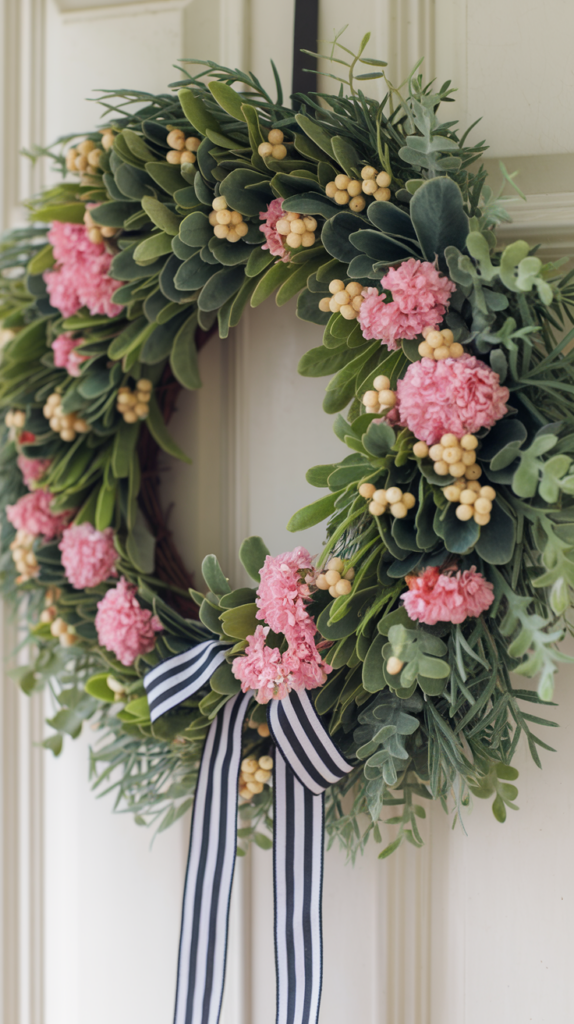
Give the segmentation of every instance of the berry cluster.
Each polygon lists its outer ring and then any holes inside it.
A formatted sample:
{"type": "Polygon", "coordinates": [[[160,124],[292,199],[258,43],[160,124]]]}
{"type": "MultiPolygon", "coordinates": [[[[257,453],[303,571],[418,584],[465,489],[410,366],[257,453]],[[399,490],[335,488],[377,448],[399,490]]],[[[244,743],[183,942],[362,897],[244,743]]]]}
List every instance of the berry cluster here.
{"type": "Polygon", "coordinates": [[[284,133],[279,129],[273,128],[268,133],[268,141],[261,143],[258,147],[258,152],[261,157],[266,158],[270,157],[277,160],[282,160],[286,158],[287,154],[287,149],[284,143],[284,133]]]}
{"type": "Polygon", "coordinates": [[[213,228],[214,234],[217,238],[225,239],[229,242],[234,243],[238,241],[248,233],[248,225],[244,221],[241,213],[229,209],[226,199],[222,196],[218,196],[213,200],[212,205],[213,209],[209,216],[209,222],[213,228]]]}
{"type": "Polygon", "coordinates": [[[270,735],[270,731],[269,727],[266,722],[262,723],[257,722],[249,719],[248,724],[248,728],[256,730],[259,736],[263,738],[268,738],[270,735]]]}
{"type": "Polygon", "coordinates": [[[44,600],[44,608],[40,615],[39,621],[43,624],[50,624],[57,618],[57,611],[56,602],[59,598],[61,594],[60,588],[55,587],[51,587],[47,589],[44,600]]]}
{"type": "Polygon", "coordinates": [[[84,223],[86,226],[88,238],[92,243],[97,244],[102,243],[105,239],[114,237],[117,233],[118,229],[107,226],[101,226],[95,223],[89,210],[86,210],[84,214],[84,223]]]}
{"type": "Polygon", "coordinates": [[[363,483],[358,486],[359,494],[369,501],[368,511],[374,516],[379,517],[387,511],[395,518],[404,518],[417,502],[414,495],[408,492],[404,492],[399,488],[395,486],[386,489],[377,489],[372,483],[363,483]]]}
{"type": "Polygon", "coordinates": [[[457,503],[455,514],[460,521],[467,521],[473,518],[479,526],[487,526],[491,518],[492,504],[496,497],[496,491],[490,486],[481,487],[477,480],[463,480],[444,488],[443,493],[449,502],[457,503]]]}
{"type": "Polygon", "coordinates": [[[282,237],[283,241],[291,248],[310,247],[315,244],[316,237],[315,232],[317,228],[317,222],[315,218],[311,216],[301,216],[300,214],[292,212],[287,212],[281,219],[277,221],[276,230],[282,237]]]}
{"type": "Polygon", "coordinates": [[[450,475],[456,478],[465,478],[469,480],[478,480],[482,474],[481,468],[476,463],[476,449],[478,445],[478,440],[473,434],[466,434],[459,438],[455,434],[450,433],[442,436],[439,443],[429,446],[424,441],[417,441],[413,447],[413,454],[420,459],[429,457],[434,463],[434,470],[437,475],[442,476],[450,475]]]}
{"type": "Polygon", "coordinates": [[[385,171],[377,172],[376,168],[369,165],[362,168],[361,173],[361,180],[351,178],[345,174],[338,174],[334,180],[327,183],[325,191],[328,197],[333,199],[339,205],[349,205],[349,209],[355,212],[361,212],[366,206],[365,196],[371,196],[377,200],[388,201],[391,196],[389,186],[391,182],[391,176],[385,171]]]}
{"type": "Polygon", "coordinates": [[[421,356],[439,361],[448,358],[460,358],[464,353],[464,348],[460,343],[454,342],[454,335],[450,329],[438,330],[431,326],[423,328],[422,335],[425,340],[419,344],[418,351],[421,356]]]}
{"type": "Polygon", "coordinates": [[[11,410],[6,413],[4,423],[9,428],[21,429],[25,426],[26,418],[25,412],[21,410],[11,410]]]}
{"type": "Polygon", "coordinates": [[[366,391],[361,400],[368,414],[381,414],[387,412],[395,406],[397,400],[396,393],[390,389],[390,379],[384,375],[379,375],[374,379],[373,386],[373,390],[366,391]]]}
{"type": "MultiPolygon", "coordinates": [[[[66,167],[68,171],[82,172],[97,169],[103,152],[101,148],[97,147],[96,143],[89,139],[85,139],[76,146],[69,149],[66,154],[66,167]]],[[[113,133],[109,130],[102,134],[102,145],[105,149],[109,149],[113,143],[113,133]]]]}
{"type": "Polygon", "coordinates": [[[197,158],[196,153],[201,143],[200,137],[192,136],[186,137],[184,133],[181,129],[172,129],[168,134],[166,139],[167,143],[170,148],[166,155],[167,162],[177,165],[194,164],[197,158]]]}
{"type": "Polygon", "coordinates": [[[75,644],[78,638],[74,626],[65,622],[61,617],[57,617],[52,622],[50,626],[50,632],[52,636],[58,638],[61,646],[65,647],[69,647],[75,644]]]}
{"type": "Polygon", "coordinates": [[[129,387],[125,386],[118,389],[116,404],[116,409],[122,416],[125,422],[131,424],[144,419],[149,415],[149,405],[153,386],[151,381],[145,378],[142,378],[136,382],[136,390],[132,391],[129,387]]]}
{"type": "Polygon", "coordinates": [[[322,590],[328,590],[331,596],[335,598],[349,594],[352,588],[352,581],[355,575],[355,571],[352,567],[345,570],[345,563],[341,558],[332,557],[326,566],[326,571],[318,576],[316,580],[316,586],[322,590]]]}
{"type": "Polygon", "coordinates": [[[357,319],[363,300],[362,295],[363,287],[359,282],[353,281],[346,284],[341,279],[334,279],[329,284],[329,290],[332,298],[326,297],[322,298],[319,303],[319,309],[324,312],[340,313],[346,320],[357,319]]]}
{"type": "Polygon", "coordinates": [[[65,414],[62,404],[62,397],[59,393],[55,392],[49,395],[43,408],[43,415],[49,421],[49,425],[52,430],[60,435],[61,440],[68,442],[73,442],[78,434],[87,434],[91,428],[85,419],[78,417],[76,413],[65,414]]]}
{"type": "Polygon", "coordinates": [[[125,685],[119,681],[112,675],[107,675],[106,681],[108,688],[111,689],[114,694],[114,701],[117,702],[124,701],[126,697],[127,691],[125,685]]]}
{"type": "Polygon", "coordinates": [[[15,536],[10,544],[10,548],[15,566],[19,574],[15,581],[18,585],[26,582],[39,575],[39,567],[36,556],[33,550],[33,544],[36,536],[22,529],[18,529],[15,536]]]}
{"type": "Polygon", "coordinates": [[[265,784],[268,784],[272,774],[273,760],[270,756],[264,755],[257,760],[254,758],[246,758],[242,761],[239,779],[239,794],[243,799],[250,800],[253,796],[262,792],[265,784]]]}

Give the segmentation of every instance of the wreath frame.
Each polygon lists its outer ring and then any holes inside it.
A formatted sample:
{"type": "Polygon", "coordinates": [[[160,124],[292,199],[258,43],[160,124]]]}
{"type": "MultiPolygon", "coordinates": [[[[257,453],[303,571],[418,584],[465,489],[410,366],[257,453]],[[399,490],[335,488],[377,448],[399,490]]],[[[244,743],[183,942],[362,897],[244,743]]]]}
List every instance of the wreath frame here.
{"type": "MultiPolygon", "coordinates": [[[[58,702],[47,747],[59,754],[64,735],[78,736],[83,720],[94,715],[105,741],[91,756],[96,787],[116,789],[118,805],[133,812],[137,822],[167,827],[191,806],[201,748],[209,723],[238,685],[228,671],[216,673],[205,693],[151,726],[142,680],[146,669],[211,632],[237,641],[232,654],[241,655],[253,613],[222,634],[220,615],[253,605],[257,590],[232,592],[214,556],[203,561],[207,595],[196,590],[175,549],[158,497],[157,457],[161,449],[181,455],[165,430],[180,388],[200,387],[195,353],[216,329],[226,338],[249,300],[255,306],[275,291],[279,305],[298,295],[297,315],[325,327],[324,344],[303,357],[299,371],[310,376],[336,375],[327,388],[324,410],[337,416],[335,431],[355,454],[378,457],[388,454],[359,398],[380,368],[380,348],[358,337],[356,323],[318,309],[333,276],[357,278],[366,287],[380,279],[383,269],[404,259],[404,247],[389,227],[390,207],[404,211],[428,181],[453,182],[442,198],[451,235],[461,214],[484,241],[470,254],[439,257],[465,299],[445,320],[474,352],[500,374],[523,372],[535,329],[549,354],[535,358],[536,385],[548,397],[548,376],[558,377],[565,395],[552,391],[550,405],[571,422],[572,362],[564,342],[554,348],[551,331],[562,329],[574,300],[571,278],[522,249],[505,249],[510,269],[504,281],[493,228],[508,217],[505,199],[490,192],[483,168],[471,169],[484,151],[437,117],[439,105],[452,100],[449,82],[436,92],[414,71],[403,97],[391,84],[382,105],[365,97],[353,75],[359,58],[370,68],[362,78],[385,78],[384,62],[361,56],[349,62],[351,96],[297,95],[298,113],[284,106],[279,79],[275,101],[253,76],[199,60],[203,70],[175,84],[179,96],[104,91],[114,145],[75,182],[53,187],[29,203],[35,227],[10,234],[1,253],[4,330],[17,332],[5,345],[0,373],[0,405],[22,411],[34,441],[22,439],[21,427],[4,437],[2,471],[4,505],[25,493],[16,469],[15,456],[53,456],[47,482],[66,458],[65,445],[37,432],[45,384],[29,393],[30,362],[43,380],[62,382],[45,347],[55,330],[87,334],[79,349],[88,359],[82,381],[105,360],[121,368],[111,390],[143,368],[153,377],[156,413],[137,429],[137,456],[142,475],[137,501],[155,541],[155,570],[149,570],[149,549],[135,566],[126,547],[131,528],[118,500],[103,513],[90,492],[82,507],[98,529],[116,526],[120,573],[137,586],[139,603],[157,614],[164,629],[154,648],[128,669],[95,645],[94,608],[111,581],[90,590],[87,611],[78,613],[76,596],[64,580],[53,545],[35,543],[40,577],[16,586],[9,548],[15,533],[3,515],[2,530],[4,592],[25,595],[37,659],[17,674],[25,693],[49,684],[58,702]],[[110,275],[123,282],[113,297],[125,306],[127,317],[58,316],[48,299],[43,276],[54,260],[37,223],[81,223],[88,202],[94,224],[118,231],[110,275]],[[282,262],[260,247],[258,216],[274,198],[281,198],[284,210],[320,219],[321,239],[282,262]],[[393,194],[377,220],[374,200],[359,214],[339,212],[325,192],[328,175],[353,175],[365,161],[374,161],[392,178],[393,194]],[[249,222],[247,239],[234,246],[212,237],[205,212],[220,194],[249,222]],[[78,643],[63,651],[38,619],[46,588],[59,587],[58,613],[76,632],[78,643]],[[202,139],[195,162],[169,164],[167,134],[192,130],[202,139]],[[262,126],[284,132],[292,153],[261,156],[262,126]],[[506,307],[484,304],[484,284],[497,278],[492,292],[510,299],[506,307]],[[119,684],[124,710],[114,715],[117,693],[107,685],[111,675],[119,684]],[[156,296],[160,303],[153,317],[144,303],[156,296]],[[510,306],[515,330],[499,311],[510,306]],[[364,447],[369,431],[381,450],[364,447]],[[522,273],[521,287],[507,285],[522,273]],[[135,346],[134,322],[142,327],[135,346]],[[347,421],[339,414],[351,403],[347,421]],[[134,114],[126,106],[143,103],[134,114]]],[[[415,799],[446,798],[456,789],[455,816],[472,795],[493,798],[493,812],[500,822],[515,805],[517,772],[510,764],[522,732],[538,765],[538,747],[552,749],[530,726],[556,724],[523,711],[518,702],[549,703],[555,662],[569,660],[555,647],[569,625],[563,619],[574,577],[570,559],[570,449],[562,426],[553,435],[545,418],[534,437],[504,436],[495,454],[507,447],[536,478],[529,508],[537,510],[547,493],[554,497],[546,548],[530,544],[531,566],[545,568],[543,590],[533,591],[518,565],[514,580],[531,595],[532,614],[501,577],[495,602],[507,606],[506,628],[516,654],[505,653],[501,679],[492,677],[464,718],[481,713],[481,727],[461,744],[449,724],[454,698],[394,685],[389,672],[365,688],[351,685],[357,660],[366,666],[368,647],[356,654],[355,635],[337,627],[352,599],[338,598],[338,618],[323,615],[329,599],[316,593],[309,609],[332,648],[328,657],[340,682],[320,690],[315,706],[345,731],[362,723],[362,746],[382,756],[380,771],[363,774],[363,763],[328,794],[326,828],[354,856],[371,836],[381,843],[380,816],[383,805],[399,806],[397,838],[380,853],[384,858],[404,841],[422,845],[418,822],[425,810],[415,799]],[[512,689],[509,670],[544,674],[540,692],[512,689]],[[554,458],[562,458],[560,471],[550,469],[533,442],[543,435],[555,437],[554,458]],[[389,736],[377,744],[381,720],[391,727],[389,736]],[[506,699],[495,698],[499,683],[506,699]]],[[[356,510],[354,454],[336,465],[309,470],[308,481],[326,487],[331,473],[350,474],[351,482],[293,516],[289,529],[303,529],[329,518],[328,542],[347,559],[358,543],[345,509],[356,510]]],[[[269,845],[271,798],[268,787],[245,802],[241,840],[269,845]]],[[[252,714],[245,742],[245,757],[268,757],[270,746],[262,707],[252,714]]],[[[393,658],[404,649],[404,617],[390,610],[379,647],[388,636],[393,658]]],[[[259,538],[248,539],[241,558],[256,583],[266,550],[259,538]]],[[[73,507],[78,490],[62,488],[53,508],[73,507]]],[[[65,148],[72,136],[48,152],[65,173],[65,148]]],[[[450,667],[460,658],[462,631],[457,628],[450,667]]],[[[492,637],[481,619],[479,642],[488,646],[492,637]]],[[[405,452],[413,438],[403,432],[397,443],[405,452]]],[[[439,640],[453,632],[441,627],[428,631],[439,640]]],[[[402,346],[409,360],[418,360],[410,341],[402,346]]],[[[100,134],[86,136],[97,149],[100,134]]],[[[396,359],[388,376],[401,372],[396,359]]],[[[97,476],[98,500],[105,486],[97,476]]],[[[490,651],[502,651],[499,637],[490,651]]]]}

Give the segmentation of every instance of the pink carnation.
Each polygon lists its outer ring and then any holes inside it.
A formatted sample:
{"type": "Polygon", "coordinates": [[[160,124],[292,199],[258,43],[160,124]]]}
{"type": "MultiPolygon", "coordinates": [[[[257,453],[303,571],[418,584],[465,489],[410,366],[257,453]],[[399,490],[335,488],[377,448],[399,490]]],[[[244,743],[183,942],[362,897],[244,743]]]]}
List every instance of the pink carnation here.
{"type": "Polygon", "coordinates": [[[54,355],[54,365],[59,368],[64,368],[70,376],[76,377],[80,376],[81,364],[89,357],[76,352],[77,346],[85,339],[81,338],[74,338],[68,334],[61,334],[53,341],[51,345],[54,355]]]}
{"type": "Polygon", "coordinates": [[[107,591],[104,597],[98,602],[95,623],[100,646],[112,651],[123,665],[130,666],[140,654],[149,653],[155,646],[155,633],[163,629],[160,620],[152,612],[141,607],[136,598],[136,588],[121,577],[117,586],[107,591]]]}
{"type": "Polygon", "coordinates": [[[386,302],[384,294],[380,296],[376,288],[367,288],[363,293],[364,298],[358,318],[365,340],[380,339],[390,350],[397,349],[397,339],[415,339],[426,326],[436,327],[441,323],[450,302],[450,296],[457,286],[446,277],[440,274],[433,264],[411,258],[400,264],[398,268],[391,268],[381,280],[381,286],[392,294],[392,302],[386,302]]]}
{"type": "Polygon", "coordinates": [[[75,589],[82,589],[96,587],[111,576],[117,576],[115,565],[118,556],[113,542],[113,530],[110,526],[103,531],[96,530],[91,523],[85,522],[79,525],[73,525],[65,529],[59,547],[62,554],[61,559],[67,579],[75,589]]]}
{"type": "Polygon", "coordinates": [[[33,483],[41,478],[52,461],[48,459],[29,458],[20,453],[17,458],[17,465],[21,472],[23,477],[23,481],[26,487],[30,490],[33,483]]]}
{"type": "Polygon", "coordinates": [[[72,513],[68,511],[57,514],[50,512],[50,506],[54,496],[46,489],[37,489],[28,494],[24,495],[13,505],[7,505],[6,510],[7,519],[17,530],[21,529],[35,536],[43,536],[45,540],[51,540],[62,533],[72,513]]]}
{"type": "Polygon", "coordinates": [[[460,571],[453,573],[441,573],[437,567],[429,567],[417,576],[407,576],[406,580],[409,590],[401,598],[410,618],[432,626],[439,622],[462,623],[467,617],[477,617],[491,606],[494,600],[493,585],[484,578],[473,565],[470,570],[460,571]]]}
{"type": "Polygon", "coordinates": [[[315,642],[316,624],[306,610],[305,602],[310,598],[310,583],[314,582],[315,574],[310,554],[302,546],[276,557],[268,555],[261,571],[261,579],[257,599],[257,618],[265,620],[266,628],[258,626],[254,635],[247,638],[249,642],[244,656],[235,659],[232,665],[233,674],[241,681],[243,690],[256,689],[256,700],[265,704],[271,699],[283,699],[291,690],[311,689],[322,685],[331,669],[322,659],[315,642]],[[277,648],[266,647],[265,642],[270,627],[274,632],[285,636],[288,649],[281,654],[277,648]]]}
{"type": "Polygon", "coordinates": [[[120,313],[123,307],[112,302],[112,295],[121,283],[108,276],[113,256],[107,252],[103,243],[94,243],[89,240],[85,225],[53,221],[47,238],[52,245],[57,264],[55,268],[43,273],[51,303],[65,317],[71,316],[85,305],[91,314],[103,314],[112,317],[120,313]]]}
{"type": "Polygon", "coordinates": [[[407,426],[417,438],[431,445],[437,443],[443,434],[452,432],[459,437],[466,433],[474,433],[483,427],[491,427],[506,414],[509,390],[499,384],[499,375],[474,356],[463,356],[457,359],[450,358],[438,361],[428,358],[410,364],[405,375],[397,384],[397,405],[393,411],[400,426],[407,426]]]}
{"type": "Polygon", "coordinates": [[[323,685],[332,667],[323,662],[314,644],[302,640],[297,644],[289,646],[288,650],[282,654],[278,648],[267,647],[265,643],[270,627],[257,626],[255,634],[247,638],[248,644],[244,655],[235,659],[232,664],[233,675],[241,681],[242,691],[255,690],[255,698],[259,703],[266,704],[272,699],[284,699],[291,690],[311,689],[323,685]]]}
{"type": "Polygon", "coordinates": [[[260,230],[265,234],[266,242],[260,247],[264,250],[269,250],[272,255],[281,257],[282,262],[287,262],[289,259],[289,254],[284,246],[282,237],[276,229],[277,222],[284,216],[281,198],[276,198],[269,203],[266,211],[260,212],[259,216],[265,223],[260,226],[260,230]]]}

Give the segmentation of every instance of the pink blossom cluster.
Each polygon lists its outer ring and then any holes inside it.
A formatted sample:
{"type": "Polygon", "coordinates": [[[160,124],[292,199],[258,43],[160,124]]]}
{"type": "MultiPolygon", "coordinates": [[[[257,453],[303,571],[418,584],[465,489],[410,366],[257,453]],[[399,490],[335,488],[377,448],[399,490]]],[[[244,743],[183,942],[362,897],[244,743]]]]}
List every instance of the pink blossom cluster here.
{"type": "Polygon", "coordinates": [[[136,587],[121,577],[116,587],[108,590],[104,597],[98,602],[95,623],[99,645],[114,653],[123,665],[130,666],[140,654],[149,653],[155,645],[155,634],[163,629],[159,618],[150,611],[141,607],[136,598],[136,587]]]}
{"type": "Polygon", "coordinates": [[[36,489],[30,493],[22,496],[15,504],[6,506],[6,514],[9,522],[18,530],[23,530],[35,536],[43,536],[45,540],[52,540],[62,533],[72,513],[68,511],[61,513],[53,513],[50,509],[53,496],[50,492],[44,489],[36,489]]]}
{"type": "Polygon", "coordinates": [[[268,250],[274,256],[280,257],[283,262],[289,261],[289,254],[284,246],[282,237],[276,229],[277,223],[283,216],[282,198],[276,198],[269,203],[266,211],[260,212],[259,216],[265,223],[261,225],[259,230],[265,234],[266,242],[260,247],[264,250],[268,250]]]}
{"type": "Polygon", "coordinates": [[[113,542],[113,529],[109,527],[102,531],[97,531],[91,523],[85,522],[78,525],[72,525],[65,529],[59,547],[61,554],[61,560],[67,579],[75,589],[94,588],[111,576],[117,576],[115,565],[118,556],[113,542]]]}
{"type": "Polygon", "coordinates": [[[401,597],[410,619],[429,625],[435,625],[439,622],[462,623],[467,617],[477,617],[491,606],[494,600],[493,585],[484,578],[473,565],[469,570],[454,572],[440,572],[439,567],[429,567],[417,576],[407,576],[406,580],[409,590],[401,597]]]}
{"type": "Polygon", "coordinates": [[[17,458],[17,465],[21,472],[25,486],[31,491],[32,485],[42,477],[52,460],[37,458],[29,458],[20,453],[17,458]]]}
{"type": "Polygon", "coordinates": [[[465,355],[457,359],[451,358],[438,361],[428,358],[410,364],[405,375],[397,384],[397,404],[387,418],[389,423],[408,427],[416,437],[430,445],[437,443],[442,435],[453,432],[458,438],[467,433],[474,433],[483,427],[491,427],[506,414],[510,391],[500,384],[499,375],[474,356],[465,355]]]}
{"type": "Polygon", "coordinates": [[[245,655],[234,660],[232,666],[233,674],[241,681],[243,693],[251,689],[256,690],[255,699],[260,703],[267,703],[271,699],[283,699],[292,690],[312,689],[322,685],[331,669],[322,659],[315,642],[316,624],[306,610],[306,602],[310,596],[310,584],[316,578],[309,553],[301,546],[277,557],[267,556],[261,572],[261,581],[258,591],[257,603],[259,610],[256,617],[267,623],[265,627],[257,626],[255,633],[249,637],[245,655]],[[284,653],[265,644],[270,629],[285,636],[289,647],[284,653]]]}
{"type": "Polygon", "coordinates": [[[112,301],[112,294],[122,283],[107,276],[113,256],[107,252],[103,243],[92,243],[88,237],[86,225],[54,221],[48,233],[48,239],[53,247],[56,267],[43,273],[51,303],[65,317],[71,316],[85,305],[91,314],[104,314],[112,318],[120,313],[123,307],[112,301]]]}
{"type": "Polygon", "coordinates": [[[60,334],[51,344],[54,355],[54,366],[60,368],[64,368],[71,377],[79,377],[81,370],[81,364],[88,359],[88,355],[83,355],[76,351],[78,346],[84,339],[80,337],[76,338],[69,334],[60,334]]]}
{"type": "Polygon", "coordinates": [[[400,264],[398,268],[391,268],[381,280],[382,288],[391,292],[392,301],[386,303],[385,298],[376,288],[367,288],[363,293],[364,299],[357,317],[365,340],[379,339],[391,350],[398,349],[398,339],[408,340],[416,338],[426,326],[436,327],[440,324],[449,305],[450,297],[457,286],[446,277],[440,274],[433,264],[411,258],[400,264]]]}

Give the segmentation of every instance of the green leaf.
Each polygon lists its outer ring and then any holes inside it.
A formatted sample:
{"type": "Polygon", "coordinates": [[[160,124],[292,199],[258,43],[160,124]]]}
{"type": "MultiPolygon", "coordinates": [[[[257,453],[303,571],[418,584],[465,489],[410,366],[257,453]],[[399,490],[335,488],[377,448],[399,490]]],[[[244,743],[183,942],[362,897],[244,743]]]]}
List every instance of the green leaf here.
{"type": "Polygon", "coordinates": [[[209,113],[202,100],[190,89],[186,88],[181,88],[178,93],[178,97],[184,114],[192,126],[201,134],[205,135],[208,129],[216,131],[219,131],[219,123],[213,115],[209,113]]]}
{"type": "Polygon", "coordinates": [[[212,690],[216,693],[223,695],[233,695],[239,693],[241,689],[240,681],[234,677],[230,663],[224,662],[216,669],[210,679],[210,685],[212,690]]]}
{"type": "Polygon", "coordinates": [[[115,512],[116,494],[116,488],[108,488],[105,484],[100,487],[96,507],[94,524],[97,530],[102,531],[112,524],[115,512]]]}
{"type": "Polygon", "coordinates": [[[155,225],[162,231],[171,236],[177,236],[183,219],[158,200],[150,196],[144,196],[141,202],[142,207],[155,225]]]}
{"type": "Polygon", "coordinates": [[[202,385],[197,358],[197,350],[195,342],[195,335],[197,324],[197,314],[192,314],[179,329],[174,340],[170,358],[170,365],[175,377],[183,387],[189,390],[199,389],[202,385]]]}
{"type": "Polygon", "coordinates": [[[287,529],[291,532],[305,530],[321,522],[328,517],[334,512],[336,499],[344,492],[341,490],[324,497],[301,509],[292,516],[287,525],[287,529]]]}
{"type": "Polygon", "coordinates": [[[250,603],[223,612],[220,617],[221,622],[226,635],[232,637],[242,640],[246,639],[248,635],[253,635],[258,624],[256,617],[257,607],[255,603],[250,603]]]}
{"type": "Polygon", "coordinates": [[[85,688],[86,692],[97,699],[105,702],[112,703],[115,701],[115,693],[107,684],[108,673],[101,673],[91,677],[86,683],[85,688]]]}
{"type": "Polygon", "coordinates": [[[332,158],[335,158],[332,143],[332,137],[314,120],[302,114],[296,114],[295,117],[298,124],[309,138],[322,150],[332,158]]]}
{"type": "Polygon", "coordinates": [[[212,276],[203,288],[199,297],[198,304],[199,309],[203,311],[211,311],[219,309],[242,285],[244,278],[244,271],[243,266],[222,268],[212,276]]]}
{"type": "Polygon", "coordinates": [[[191,464],[191,460],[178,446],[169,433],[164,421],[154,393],[152,393],[150,405],[150,412],[146,422],[149,430],[155,440],[160,447],[169,454],[182,461],[191,464]]]}
{"type": "Polygon", "coordinates": [[[251,536],[242,542],[239,552],[239,558],[243,566],[251,578],[260,583],[260,570],[264,563],[265,559],[270,553],[268,549],[261,538],[257,536],[251,536]]]}
{"type": "Polygon", "coordinates": [[[48,244],[32,257],[27,266],[27,273],[33,275],[38,275],[49,269],[54,265],[56,261],[53,255],[53,248],[51,244],[48,244]]]}
{"type": "Polygon", "coordinates": [[[85,203],[80,202],[71,203],[49,206],[31,211],[29,215],[29,220],[54,221],[61,221],[71,223],[82,224],[84,220],[84,216],[86,209],[85,203]]]}
{"type": "Polygon", "coordinates": [[[135,450],[140,431],[140,423],[129,424],[123,421],[118,426],[114,439],[112,451],[112,470],[115,477],[120,479],[129,477],[129,470],[132,460],[136,457],[135,450]]]}
{"type": "Polygon", "coordinates": [[[251,307],[255,308],[264,301],[294,273],[294,267],[284,263],[280,262],[273,265],[264,275],[259,281],[255,290],[251,298],[251,307]]]}
{"type": "Polygon", "coordinates": [[[469,230],[469,221],[464,209],[464,202],[459,186],[449,177],[436,177],[427,181],[417,190],[410,203],[409,212],[426,259],[432,262],[437,255],[442,260],[446,246],[453,246],[463,251],[469,230]]]}
{"type": "Polygon", "coordinates": [[[222,82],[216,81],[212,81],[208,83],[208,87],[217,102],[222,109],[231,115],[233,119],[246,123],[246,118],[242,109],[244,100],[234,89],[222,82]]]}
{"type": "Polygon", "coordinates": [[[136,262],[143,263],[154,261],[163,255],[171,253],[172,249],[171,243],[172,239],[172,235],[162,231],[153,234],[140,243],[135,249],[133,255],[136,262]]]}
{"type": "Polygon", "coordinates": [[[225,576],[216,556],[210,553],[203,560],[201,568],[203,577],[208,587],[215,595],[220,596],[231,593],[231,588],[228,580],[225,576]]]}
{"type": "Polygon", "coordinates": [[[155,562],[155,539],[150,531],[150,527],[138,505],[135,511],[135,518],[132,526],[129,530],[126,545],[126,552],[137,571],[146,574],[153,574],[155,562]]]}

